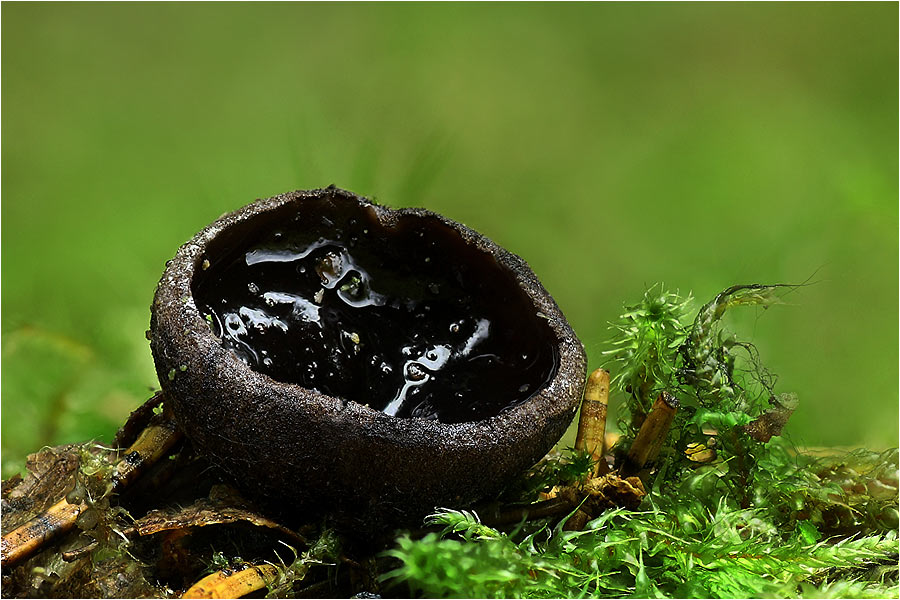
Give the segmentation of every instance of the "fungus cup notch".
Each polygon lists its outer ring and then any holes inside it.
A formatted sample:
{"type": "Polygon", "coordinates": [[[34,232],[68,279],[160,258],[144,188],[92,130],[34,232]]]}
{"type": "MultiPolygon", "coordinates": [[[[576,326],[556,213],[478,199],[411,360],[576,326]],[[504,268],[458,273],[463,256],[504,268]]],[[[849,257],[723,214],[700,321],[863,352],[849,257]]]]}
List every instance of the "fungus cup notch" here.
{"type": "Polygon", "coordinates": [[[462,505],[491,494],[538,460],[558,441],[577,411],[586,371],[585,351],[560,310],[525,261],[467,227],[424,209],[389,209],[337,188],[295,192],[258,201],[216,220],[181,247],[163,274],[151,309],[151,346],[160,383],[171,399],[176,418],[191,442],[233,477],[236,484],[263,504],[277,508],[337,512],[369,524],[411,522],[441,505],[462,505]]]}

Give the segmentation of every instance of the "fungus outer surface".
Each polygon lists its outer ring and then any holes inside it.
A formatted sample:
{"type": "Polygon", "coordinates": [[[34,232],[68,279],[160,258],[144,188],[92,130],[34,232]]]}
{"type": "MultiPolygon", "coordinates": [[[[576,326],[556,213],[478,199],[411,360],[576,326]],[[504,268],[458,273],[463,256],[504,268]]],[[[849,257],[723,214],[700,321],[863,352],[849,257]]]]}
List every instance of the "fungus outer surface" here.
{"type": "Polygon", "coordinates": [[[541,390],[555,376],[559,360],[556,335],[519,286],[514,274],[500,265],[491,255],[466,243],[460,233],[436,218],[402,214],[387,224],[380,222],[373,207],[354,203],[343,205],[320,199],[308,199],[299,206],[290,205],[242,224],[239,229],[210,244],[192,283],[196,304],[223,345],[254,370],[284,383],[293,383],[347,401],[357,402],[394,417],[432,419],[447,423],[477,422],[520,404],[541,390]]]}

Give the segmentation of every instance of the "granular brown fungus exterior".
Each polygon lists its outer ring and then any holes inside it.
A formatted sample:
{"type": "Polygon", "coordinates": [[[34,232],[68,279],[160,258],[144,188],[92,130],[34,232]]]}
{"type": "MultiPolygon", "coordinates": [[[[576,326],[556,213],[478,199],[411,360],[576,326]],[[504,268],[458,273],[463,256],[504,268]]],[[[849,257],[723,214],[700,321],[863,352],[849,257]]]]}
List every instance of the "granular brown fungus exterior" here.
{"type": "Polygon", "coordinates": [[[440,505],[468,503],[493,493],[540,458],[558,441],[576,413],[585,379],[584,349],[556,304],[524,261],[467,227],[424,209],[388,209],[337,188],[295,192],[256,202],[215,221],[180,248],[162,276],[152,308],[151,346],[161,384],[171,399],[176,418],[192,442],[233,477],[236,484],[263,504],[284,509],[338,512],[370,524],[411,521],[440,505]]]}

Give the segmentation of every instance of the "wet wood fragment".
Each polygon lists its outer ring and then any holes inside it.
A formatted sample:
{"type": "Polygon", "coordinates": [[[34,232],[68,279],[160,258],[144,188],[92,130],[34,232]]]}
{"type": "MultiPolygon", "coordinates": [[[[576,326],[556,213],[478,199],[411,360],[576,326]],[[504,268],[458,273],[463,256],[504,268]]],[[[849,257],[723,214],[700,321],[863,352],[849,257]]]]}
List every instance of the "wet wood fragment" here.
{"type": "Polygon", "coordinates": [[[684,451],[685,456],[691,461],[697,463],[707,463],[711,462],[717,458],[717,453],[713,443],[716,439],[712,436],[709,441],[705,444],[697,442],[689,443],[686,447],[684,451]]]}
{"type": "Polygon", "coordinates": [[[246,568],[235,572],[219,571],[205,577],[193,585],[183,594],[181,598],[202,599],[239,598],[258,590],[263,589],[277,577],[277,567],[267,564],[250,566],[246,568]]]}
{"type": "Polygon", "coordinates": [[[149,425],[150,421],[161,409],[160,407],[164,406],[165,395],[159,390],[154,395],[133,411],[132,411],[124,424],[119,429],[116,433],[112,443],[114,448],[124,449],[132,445],[137,439],[143,430],[149,425]]]}

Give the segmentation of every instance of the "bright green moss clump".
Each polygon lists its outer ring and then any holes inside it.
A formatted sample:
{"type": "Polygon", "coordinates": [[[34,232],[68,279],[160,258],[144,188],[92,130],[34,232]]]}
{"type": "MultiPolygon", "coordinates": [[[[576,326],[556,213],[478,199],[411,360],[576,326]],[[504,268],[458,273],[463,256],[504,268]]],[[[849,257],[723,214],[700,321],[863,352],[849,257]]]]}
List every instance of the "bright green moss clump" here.
{"type": "MultiPolygon", "coordinates": [[[[687,320],[691,300],[657,287],[648,290],[639,304],[628,307],[615,327],[617,333],[607,354],[615,388],[626,398],[621,423],[624,435],[613,451],[619,456],[626,452],[657,394],[664,390],[676,397],[681,405],[659,458],[641,474],[649,493],[638,510],[610,509],[579,530],[566,531],[560,518],[522,524],[507,532],[482,523],[475,513],[443,510],[431,518],[446,529],[415,540],[403,536],[390,554],[401,562],[385,579],[406,584],[413,593],[434,597],[898,597],[898,453],[860,450],[817,457],[798,451],[780,437],[781,429],[797,405],[797,396],[775,392],[775,377],[763,368],[755,347],[722,328],[721,317],[730,308],[749,305],[770,306],[787,286],[750,285],[729,287],[687,320]]],[[[547,473],[568,473],[577,460],[558,459],[565,466],[545,462],[533,475],[539,485],[549,484],[547,473]]]]}

